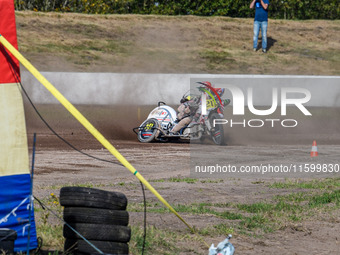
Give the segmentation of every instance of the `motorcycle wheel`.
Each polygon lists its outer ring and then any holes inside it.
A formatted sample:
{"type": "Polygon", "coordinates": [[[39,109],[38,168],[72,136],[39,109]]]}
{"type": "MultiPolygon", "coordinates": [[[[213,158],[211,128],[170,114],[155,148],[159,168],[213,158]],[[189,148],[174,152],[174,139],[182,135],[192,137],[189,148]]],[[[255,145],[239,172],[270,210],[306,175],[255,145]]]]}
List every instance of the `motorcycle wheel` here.
{"type": "Polygon", "coordinates": [[[212,128],[210,131],[211,133],[211,137],[215,144],[220,145],[224,145],[225,141],[224,140],[224,132],[222,124],[215,124],[215,127],[213,127],[214,119],[220,119],[220,117],[217,113],[213,113],[210,117],[209,119],[211,124],[212,128]]]}
{"type": "Polygon", "coordinates": [[[144,143],[151,142],[155,137],[158,132],[158,129],[159,125],[157,120],[152,118],[150,119],[148,119],[142,123],[139,129],[138,135],[138,139],[139,141],[144,143]]]}

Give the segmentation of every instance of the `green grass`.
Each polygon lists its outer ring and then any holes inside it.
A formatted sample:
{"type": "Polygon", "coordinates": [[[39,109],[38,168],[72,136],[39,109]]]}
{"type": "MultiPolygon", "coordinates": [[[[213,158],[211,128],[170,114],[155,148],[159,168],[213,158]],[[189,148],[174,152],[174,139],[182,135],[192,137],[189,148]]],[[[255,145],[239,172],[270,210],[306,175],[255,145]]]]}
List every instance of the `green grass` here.
{"type": "Polygon", "coordinates": [[[170,177],[172,178],[165,179],[161,179],[151,180],[151,182],[175,182],[173,183],[178,182],[185,182],[191,184],[198,182],[198,179],[196,179],[185,177],[170,177]]]}
{"type": "MultiPolygon", "coordinates": [[[[145,250],[144,254],[176,254],[179,252],[179,248],[177,247],[176,243],[178,239],[182,239],[184,236],[183,234],[179,234],[168,230],[162,230],[157,228],[153,226],[149,226],[147,229],[147,235],[145,241],[145,250]]],[[[129,244],[131,254],[140,254],[142,250],[144,237],[143,227],[139,226],[131,226],[131,231],[132,233],[130,242],[129,244]]]]}
{"type": "MultiPolygon", "coordinates": [[[[302,192],[292,193],[285,195],[275,196],[271,199],[267,201],[262,201],[254,203],[202,203],[180,204],[171,205],[179,214],[187,214],[218,218],[222,220],[228,220],[231,224],[226,226],[220,225],[225,229],[231,229],[239,234],[246,234],[254,236],[260,236],[265,233],[273,232],[284,227],[288,224],[303,221],[301,220],[309,219],[321,212],[326,212],[330,210],[338,210],[340,207],[340,190],[327,190],[321,189],[321,191],[309,192],[302,192]]],[[[163,214],[170,213],[169,210],[159,203],[149,203],[147,205],[147,212],[163,214]]],[[[128,210],[139,212],[143,212],[143,204],[130,204],[128,210]]],[[[213,232],[211,228],[204,228],[200,231],[205,235],[209,235],[213,232]]],[[[326,182],[334,182],[331,179],[326,182]]],[[[323,186],[318,184],[318,188],[323,186]]],[[[219,228],[217,224],[215,228],[219,228]]]]}
{"type": "Polygon", "coordinates": [[[272,204],[261,202],[257,203],[251,204],[241,204],[237,205],[237,208],[240,210],[245,211],[251,213],[261,213],[271,211],[273,210],[275,206],[272,204]]]}
{"type": "MultiPolygon", "coordinates": [[[[36,200],[34,206],[36,222],[36,226],[37,236],[42,238],[43,242],[42,250],[48,250],[53,249],[62,251],[64,247],[63,226],[61,220],[51,213],[47,208],[51,210],[60,218],[62,218],[62,212],[63,210],[59,203],[59,199],[55,194],[51,193],[49,197],[40,200],[44,205],[44,209],[36,200]]],[[[53,254],[59,254],[57,253],[50,253],[53,254]]]]}
{"type": "MultiPolygon", "coordinates": [[[[334,213],[336,218],[340,207],[340,199],[339,178],[307,181],[294,181],[276,182],[269,185],[272,190],[280,189],[288,191],[286,195],[275,195],[265,200],[248,203],[211,203],[207,202],[182,204],[172,204],[173,208],[185,219],[187,214],[196,219],[215,218],[212,224],[202,225],[198,228],[193,226],[198,235],[191,233],[189,229],[181,228],[180,230],[167,228],[163,229],[151,225],[147,225],[146,254],[176,254],[183,252],[195,251],[194,248],[179,246],[178,243],[191,243],[195,246],[202,242],[202,239],[207,237],[224,236],[231,234],[238,236],[246,235],[255,238],[261,238],[267,233],[272,233],[285,228],[307,220],[320,219],[319,215],[323,215],[322,219],[327,220],[327,216],[333,217],[334,213]],[[297,192],[294,190],[289,193],[293,189],[301,189],[297,192]]],[[[51,223],[52,215],[36,204],[35,210],[40,219],[37,223],[37,233],[44,238],[45,248],[53,248],[57,250],[62,250],[64,240],[62,236],[62,223],[51,223]]],[[[130,242],[130,249],[133,254],[140,254],[143,241],[143,228],[135,224],[132,228],[132,238],[130,242]]],[[[152,213],[156,217],[171,213],[162,203],[152,200],[147,200],[147,213],[152,213]]],[[[43,199],[44,203],[54,210],[61,216],[62,210],[55,195],[51,194],[48,198],[43,199]]],[[[201,180],[184,177],[155,180],[155,182],[181,182],[190,184],[199,182],[201,180]]],[[[144,203],[128,203],[127,212],[144,212],[144,203]]],[[[126,185],[124,182],[116,185],[126,185]]]]}
{"type": "Polygon", "coordinates": [[[65,240],[63,236],[63,225],[57,224],[59,225],[43,224],[38,224],[36,230],[38,234],[38,236],[42,238],[43,242],[43,246],[42,247],[44,250],[55,249],[62,251],[64,248],[64,240],[65,240]]]}
{"type": "Polygon", "coordinates": [[[222,179],[215,179],[213,180],[209,179],[205,179],[201,180],[193,178],[185,177],[170,177],[172,178],[164,179],[157,179],[149,181],[151,182],[156,182],[160,183],[169,182],[185,182],[189,184],[198,183],[196,182],[205,183],[222,183],[225,181],[222,179]]]}
{"type": "Polygon", "coordinates": [[[222,179],[218,179],[212,180],[209,179],[205,180],[200,180],[201,183],[222,183],[225,181],[222,179]]]}
{"type": "Polygon", "coordinates": [[[312,196],[310,200],[309,201],[308,206],[312,208],[316,207],[320,207],[329,204],[327,205],[333,204],[337,207],[339,207],[340,205],[340,190],[336,190],[334,191],[326,192],[324,193],[312,196]]]}
{"type": "MultiPolygon", "coordinates": [[[[217,211],[213,208],[214,206],[213,204],[199,203],[200,204],[194,203],[187,205],[183,204],[179,204],[173,205],[171,206],[179,213],[187,213],[197,215],[212,215],[216,216],[220,218],[232,220],[242,219],[242,215],[233,212],[225,211],[217,211]]],[[[164,213],[168,213],[171,211],[158,203],[147,203],[147,210],[148,212],[164,214],[164,213]]],[[[128,207],[128,211],[141,212],[144,210],[143,204],[141,203],[137,203],[139,204],[129,204],[128,207]]],[[[222,208],[221,204],[219,207],[222,208]]]]}
{"type": "Polygon", "coordinates": [[[273,198],[277,201],[283,201],[299,203],[300,202],[306,201],[310,195],[309,193],[301,192],[297,192],[295,193],[291,193],[287,195],[282,195],[274,196],[273,198]]]}
{"type": "Polygon", "coordinates": [[[217,234],[219,235],[223,235],[225,236],[229,234],[234,234],[235,230],[233,227],[227,224],[216,224],[218,225],[214,225],[211,232],[210,236],[213,236],[217,234]]]}
{"type": "Polygon", "coordinates": [[[269,218],[264,215],[260,214],[256,214],[256,215],[248,217],[246,217],[240,222],[239,229],[241,230],[243,229],[247,231],[260,230],[265,233],[273,232],[274,230],[274,224],[269,218]]]}
{"type": "Polygon", "coordinates": [[[269,185],[270,188],[285,189],[291,189],[295,188],[306,189],[333,189],[339,187],[340,187],[340,178],[329,178],[325,179],[321,179],[321,180],[317,179],[309,181],[293,180],[288,180],[284,182],[273,182],[275,183],[269,185]]]}

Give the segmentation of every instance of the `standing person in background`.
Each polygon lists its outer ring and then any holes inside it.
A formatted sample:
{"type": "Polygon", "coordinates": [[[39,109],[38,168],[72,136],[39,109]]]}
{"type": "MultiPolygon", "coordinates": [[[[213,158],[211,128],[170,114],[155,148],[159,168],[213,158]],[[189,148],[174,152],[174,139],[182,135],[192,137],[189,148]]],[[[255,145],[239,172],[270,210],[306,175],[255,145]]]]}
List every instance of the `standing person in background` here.
{"type": "Polygon", "coordinates": [[[253,40],[253,50],[256,51],[257,49],[257,45],[260,27],[261,28],[262,42],[262,52],[266,54],[267,48],[267,36],[268,16],[268,10],[269,0],[252,0],[250,7],[251,9],[255,7],[254,31],[253,40]]]}

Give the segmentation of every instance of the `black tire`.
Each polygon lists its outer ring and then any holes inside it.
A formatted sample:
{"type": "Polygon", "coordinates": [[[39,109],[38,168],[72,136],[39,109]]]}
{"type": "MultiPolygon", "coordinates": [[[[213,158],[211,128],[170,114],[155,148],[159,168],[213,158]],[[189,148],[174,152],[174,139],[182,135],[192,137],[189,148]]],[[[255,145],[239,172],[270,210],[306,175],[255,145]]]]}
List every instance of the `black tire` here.
{"type": "MultiPolygon", "coordinates": [[[[123,242],[129,242],[131,235],[131,230],[129,227],[125,226],[114,225],[96,224],[74,223],[69,225],[77,231],[83,236],[87,239],[92,240],[104,241],[123,242]]],[[[78,235],[66,225],[64,225],[63,232],[63,237],[70,239],[81,239],[78,235]]]]}
{"type": "MultiPolygon", "coordinates": [[[[112,254],[118,255],[122,255],[129,254],[129,249],[128,244],[124,243],[116,242],[103,241],[87,240],[91,243],[102,252],[112,254]]],[[[72,239],[66,239],[65,241],[64,248],[65,252],[71,252],[83,254],[93,254],[98,252],[84,240],[72,239]]]]}
{"type": "Polygon", "coordinates": [[[0,229],[0,254],[14,254],[14,245],[15,241],[17,238],[17,233],[15,230],[7,229],[3,228],[5,229],[0,229]],[[5,253],[2,253],[3,252],[5,253]]]}
{"type": "Polygon", "coordinates": [[[159,133],[158,126],[159,128],[159,124],[157,120],[153,118],[151,118],[146,120],[140,125],[140,126],[138,134],[138,139],[140,142],[147,143],[153,141],[158,133],[159,133]]]}
{"type": "Polygon", "coordinates": [[[213,112],[209,118],[209,119],[212,129],[210,130],[211,134],[210,133],[212,140],[213,140],[215,144],[219,145],[223,145],[225,144],[224,137],[224,132],[223,125],[221,124],[215,124],[214,126],[214,120],[217,119],[221,119],[219,115],[220,114],[214,113],[213,112]]]}
{"type": "Polygon", "coordinates": [[[100,224],[117,225],[126,226],[128,225],[129,217],[128,212],[123,210],[117,210],[103,209],[83,207],[64,207],[64,220],[69,224],[77,223],[100,224]]]}
{"type": "Polygon", "coordinates": [[[82,187],[63,187],[60,191],[60,203],[62,206],[81,207],[87,207],[108,209],[119,210],[125,210],[127,205],[127,198],[123,193],[106,191],[97,189],[82,187]]]}

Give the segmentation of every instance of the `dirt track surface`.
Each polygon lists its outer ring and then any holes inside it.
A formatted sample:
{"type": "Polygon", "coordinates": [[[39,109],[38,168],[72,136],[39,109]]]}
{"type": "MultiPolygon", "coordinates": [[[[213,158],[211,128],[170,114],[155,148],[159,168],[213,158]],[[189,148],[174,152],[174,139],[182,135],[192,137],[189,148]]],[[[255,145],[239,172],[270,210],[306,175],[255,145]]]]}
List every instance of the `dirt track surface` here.
{"type": "MultiPolygon", "coordinates": [[[[190,145],[186,143],[157,143],[143,144],[133,140],[114,140],[109,140],[122,154],[155,188],[171,204],[216,203],[237,203],[250,204],[270,200],[277,195],[286,195],[293,191],[268,188],[268,183],[284,180],[272,178],[263,179],[255,177],[251,178],[225,178],[214,183],[204,182],[207,178],[202,179],[194,183],[166,181],[172,178],[183,178],[190,177],[190,145]],[[165,180],[160,182],[156,180],[165,180]]],[[[34,193],[41,198],[48,197],[51,192],[58,194],[61,187],[71,185],[88,185],[102,189],[119,191],[126,194],[130,203],[142,203],[143,199],[139,183],[132,173],[122,166],[92,159],[71,149],[61,141],[53,135],[42,132],[37,136],[36,166],[35,170],[34,193]]],[[[238,254],[327,254],[340,254],[339,228],[340,230],[339,211],[328,214],[316,215],[307,221],[288,223],[279,230],[272,233],[265,233],[261,238],[236,233],[232,240],[238,254]]],[[[237,163],[237,155],[241,155],[239,163],[248,160],[268,160],[268,154],[272,159],[283,148],[279,146],[261,146],[257,153],[250,146],[223,146],[224,154],[227,150],[237,163]]],[[[99,158],[116,161],[110,153],[104,149],[88,135],[72,135],[68,134],[63,137],[85,153],[99,158]]],[[[147,213],[147,225],[180,233],[189,233],[184,224],[172,214],[147,213]]],[[[219,224],[230,224],[230,221],[209,215],[197,215],[189,213],[181,214],[188,223],[200,229],[219,224]]],[[[184,240],[177,246],[188,247],[180,254],[208,254],[207,249],[200,241],[184,240]]],[[[143,217],[143,212],[130,212],[130,225],[139,225],[143,217]]],[[[202,237],[208,244],[220,242],[224,237],[220,235],[213,237],[202,237]]],[[[329,146],[328,148],[333,160],[337,160],[339,146],[329,146]]],[[[147,190],[146,194],[148,202],[158,202],[154,195],[147,190]]],[[[301,147],[295,158],[306,158],[309,152],[303,153],[301,147]]],[[[283,147],[286,151],[296,152],[296,145],[290,145],[283,147]]]]}

